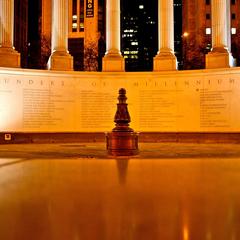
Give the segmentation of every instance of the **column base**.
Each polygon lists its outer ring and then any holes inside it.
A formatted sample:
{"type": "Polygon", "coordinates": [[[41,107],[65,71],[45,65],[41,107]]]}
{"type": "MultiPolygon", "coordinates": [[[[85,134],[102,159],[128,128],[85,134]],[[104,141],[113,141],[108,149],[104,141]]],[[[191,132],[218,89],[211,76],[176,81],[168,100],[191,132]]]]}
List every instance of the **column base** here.
{"type": "Polygon", "coordinates": [[[177,60],[175,55],[170,52],[161,52],[155,56],[154,59],[153,67],[153,71],[172,71],[177,70],[177,60]]]}
{"type": "Polygon", "coordinates": [[[17,52],[17,51],[12,48],[0,47],[0,67],[8,67],[19,68],[20,66],[20,53],[17,52]]]}
{"type": "Polygon", "coordinates": [[[107,54],[103,57],[102,62],[102,71],[105,72],[124,72],[125,70],[125,62],[124,57],[118,54],[107,54]]]}
{"type": "Polygon", "coordinates": [[[48,69],[51,70],[68,71],[72,71],[73,69],[73,58],[69,53],[65,52],[61,52],[55,51],[57,52],[52,53],[48,61],[48,69]]]}
{"type": "Polygon", "coordinates": [[[235,65],[235,60],[230,53],[226,51],[227,52],[209,52],[206,56],[206,69],[223,68],[227,68],[234,67],[235,65]]]}

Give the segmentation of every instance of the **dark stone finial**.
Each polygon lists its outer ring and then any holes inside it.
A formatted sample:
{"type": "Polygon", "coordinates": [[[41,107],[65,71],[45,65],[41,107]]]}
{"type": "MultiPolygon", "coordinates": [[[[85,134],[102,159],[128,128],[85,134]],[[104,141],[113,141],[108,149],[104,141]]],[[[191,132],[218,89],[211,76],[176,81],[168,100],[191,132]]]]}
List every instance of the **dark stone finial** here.
{"type": "Polygon", "coordinates": [[[133,130],[132,129],[128,127],[131,120],[128,110],[126,101],[127,99],[126,95],[126,91],[123,87],[119,90],[119,94],[118,98],[119,102],[117,105],[117,110],[114,119],[115,125],[116,127],[112,130],[115,131],[129,131],[133,132],[133,130]]]}
{"type": "Polygon", "coordinates": [[[122,89],[119,89],[119,96],[118,97],[119,103],[126,103],[127,98],[126,95],[126,90],[124,88],[120,88],[122,89]]]}
{"type": "Polygon", "coordinates": [[[117,110],[114,118],[115,126],[111,132],[106,134],[107,145],[107,149],[109,154],[117,156],[127,156],[134,155],[138,154],[138,134],[133,131],[134,130],[129,127],[129,124],[131,120],[130,115],[128,111],[126,100],[127,100],[126,94],[126,90],[122,87],[119,91],[117,110]]]}

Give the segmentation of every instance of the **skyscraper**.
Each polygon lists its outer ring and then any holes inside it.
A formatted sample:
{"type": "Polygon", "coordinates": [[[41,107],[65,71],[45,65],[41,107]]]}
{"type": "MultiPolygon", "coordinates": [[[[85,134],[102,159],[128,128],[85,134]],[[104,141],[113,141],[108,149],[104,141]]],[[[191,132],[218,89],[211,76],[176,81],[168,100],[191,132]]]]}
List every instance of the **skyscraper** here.
{"type": "Polygon", "coordinates": [[[131,1],[131,5],[128,0],[122,0],[122,14],[121,18],[122,22],[122,52],[125,59],[126,71],[148,71],[152,70],[153,66],[153,58],[156,54],[158,46],[157,45],[157,8],[156,2],[143,0],[137,0],[131,1]]]}
{"type": "MultiPolygon", "coordinates": [[[[158,1],[138,0],[134,0],[130,2],[126,0],[122,0],[122,14],[121,18],[122,22],[122,52],[125,59],[126,71],[151,71],[153,68],[153,57],[157,54],[158,48],[158,1]]],[[[182,62],[182,0],[174,0],[174,40],[175,54],[178,60],[179,68],[181,68],[182,62]]]]}

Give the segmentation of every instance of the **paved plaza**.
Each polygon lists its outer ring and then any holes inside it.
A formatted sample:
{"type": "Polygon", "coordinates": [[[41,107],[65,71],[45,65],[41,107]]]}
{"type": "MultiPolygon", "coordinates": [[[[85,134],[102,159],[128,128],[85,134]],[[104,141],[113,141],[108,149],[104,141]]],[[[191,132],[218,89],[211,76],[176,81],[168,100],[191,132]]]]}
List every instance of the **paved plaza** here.
{"type": "Polygon", "coordinates": [[[7,240],[126,240],[154,240],[158,239],[169,240],[236,240],[240,239],[240,145],[236,144],[148,143],[140,143],[140,155],[131,158],[121,157],[116,158],[106,155],[105,143],[75,143],[73,144],[36,144],[0,145],[0,239],[7,240]]]}

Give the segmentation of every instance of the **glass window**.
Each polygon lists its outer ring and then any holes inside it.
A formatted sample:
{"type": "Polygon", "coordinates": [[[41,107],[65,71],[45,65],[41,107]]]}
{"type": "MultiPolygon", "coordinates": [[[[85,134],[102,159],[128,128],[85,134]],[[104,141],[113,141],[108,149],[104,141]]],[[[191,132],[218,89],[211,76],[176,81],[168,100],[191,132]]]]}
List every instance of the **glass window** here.
{"type": "Polygon", "coordinates": [[[72,4],[71,11],[72,11],[71,16],[72,16],[71,23],[72,28],[71,31],[74,32],[83,32],[84,30],[84,0],[72,0],[72,4]]]}
{"type": "Polygon", "coordinates": [[[211,34],[211,28],[206,28],[206,34],[209,35],[211,34]]]}
{"type": "Polygon", "coordinates": [[[80,0],[80,27],[79,31],[82,32],[84,31],[84,0],[80,0]]]}
{"type": "Polygon", "coordinates": [[[77,32],[77,0],[72,0],[72,32],[77,32]]]}
{"type": "Polygon", "coordinates": [[[234,34],[232,35],[236,34],[236,28],[231,28],[231,34],[234,34]]]}

